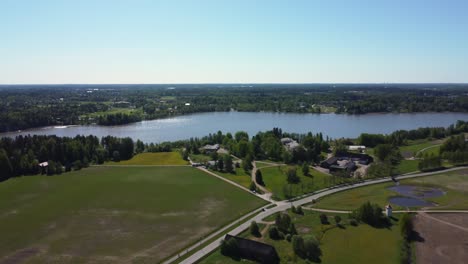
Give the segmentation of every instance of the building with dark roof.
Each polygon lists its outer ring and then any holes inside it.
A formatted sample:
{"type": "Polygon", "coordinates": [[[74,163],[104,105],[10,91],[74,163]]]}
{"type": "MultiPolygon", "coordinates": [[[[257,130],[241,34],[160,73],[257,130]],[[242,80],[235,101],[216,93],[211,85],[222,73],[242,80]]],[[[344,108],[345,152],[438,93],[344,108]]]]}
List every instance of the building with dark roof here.
{"type": "Polygon", "coordinates": [[[321,162],[320,165],[321,167],[329,169],[331,166],[337,164],[338,158],[336,157],[331,157],[321,162]]]}
{"type": "Polygon", "coordinates": [[[239,249],[239,253],[241,258],[267,264],[274,264],[279,263],[279,257],[276,250],[273,246],[263,243],[255,241],[226,234],[225,239],[226,241],[230,239],[235,239],[237,243],[239,249]]]}

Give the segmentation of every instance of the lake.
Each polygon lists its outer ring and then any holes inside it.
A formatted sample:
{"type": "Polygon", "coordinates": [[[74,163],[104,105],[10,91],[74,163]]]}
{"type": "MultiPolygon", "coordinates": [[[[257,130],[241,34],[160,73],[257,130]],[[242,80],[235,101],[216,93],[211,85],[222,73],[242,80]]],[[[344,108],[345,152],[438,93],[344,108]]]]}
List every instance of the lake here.
{"type": "Polygon", "coordinates": [[[99,137],[110,135],[120,137],[130,137],[141,140],[146,143],[154,142],[154,143],[187,139],[191,137],[201,137],[218,131],[227,132],[246,131],[251,136],[260,131],[270,130],[274,127],[282,128],[284,132],[290,132],[305,133],[310,131],[314,133],[322,132],[324,136],[335,138],[347,137],[356,138],[363,132],[370,133],[389,133],[401,129],[415,129],[421,127],[446,127],[458,120],[468,121],[468,113],[391,113],[356,115],[336,114],[306,114],[284,113],[255,112],[211,112],[180,116],[156,120],[145,121],[119,126],[99,126],[95,125],[85,126],[51,127],[38,128],[17,132],[0,133],[0,136],[13,137],[17,135],[37,134],[44,135],[52,135],[73,137],[77,135],[95,135],[99,137]]]}

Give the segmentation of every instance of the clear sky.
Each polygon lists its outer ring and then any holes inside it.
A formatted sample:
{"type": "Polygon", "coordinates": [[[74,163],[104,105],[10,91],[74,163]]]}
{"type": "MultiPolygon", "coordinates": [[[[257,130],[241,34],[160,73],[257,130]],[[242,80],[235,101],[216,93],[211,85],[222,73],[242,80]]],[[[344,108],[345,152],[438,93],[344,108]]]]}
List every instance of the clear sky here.
{"type": "Polygon", "coordinates": [[[468,82],[468,1],[397,0],[387,1],[372,0],[366,1],[344,0],[340,1],[246,0],[139,1],[97,0],[0,0],[0,84],[33,83],[226,83],[273,83],[404,82],[468,82]]]}

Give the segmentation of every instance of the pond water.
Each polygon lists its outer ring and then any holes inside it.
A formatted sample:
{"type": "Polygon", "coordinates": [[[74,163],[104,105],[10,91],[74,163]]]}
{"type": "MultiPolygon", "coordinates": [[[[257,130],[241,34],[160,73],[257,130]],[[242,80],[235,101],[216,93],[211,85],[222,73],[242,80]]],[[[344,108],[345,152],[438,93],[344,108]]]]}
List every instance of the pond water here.
{"type": "Polygon", "coordinates": [[[409,207],[432,206],[436,206],[431,202],[424,200],[428,198],[433,198],[442,196],[445,194],[442,190],[435,188],[417,186],[405,185],[396,186],[390,187],[388,189],[395,192],[403,196],[397,196],[389,198],[389,202],[400,206],[409,207]]]}
{"type": "Polygon", "coordinates": [[[393,113],[357,115],[335,114],[305,114],[283,113],[255,112],[212,112],[187,115],[149,121],[145,121],[119,126],[99,126],[95,125],[85,126],[62,126],[39,128],[16,132],[0,133],[0,136],[13,137],[19,135],[35,134],[64,136],[73,137],[77,135],[95,135],[99,137],[110,135],[120,137],[131,137],[147,143],[179,140],[205,136],[219,130],[224,133],[231,132],[231,133],[242,130],[248,132],[250,137],[260,131],[270,130],[274,127],[282,128],[286,132],[305,133],[309,132],[317,133],[321,132],[326,136],[333,138],[349,137],[353,138],[357,137],[362,133],[389,133],[401,129],[415,129],[421,127],[446,127],[458,120],[468,121],[468,113],[413,113],[401,114],[393,113]]]}

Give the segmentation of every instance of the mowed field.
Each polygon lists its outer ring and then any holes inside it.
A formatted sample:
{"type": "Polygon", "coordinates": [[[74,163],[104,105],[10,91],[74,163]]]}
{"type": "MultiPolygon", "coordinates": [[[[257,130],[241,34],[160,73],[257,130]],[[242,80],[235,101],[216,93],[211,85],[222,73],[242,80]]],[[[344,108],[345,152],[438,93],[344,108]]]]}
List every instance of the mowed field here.
{"type": "MultiPolygon", "coordinates": [[[[439,205],[435,207],[430,207],[427,209],[468,209],[468,169],[462,170],[410,179],[400,181],[402,185],[408,185],[432,187],[439,188],[447,193],[442,196],[426,200],[434,202],[439,205]]],[[[398,194],[386,188],[395,185],[392,183],[383,183],[349,190],[325,197],[316,203],[314,207],[341,210],[350,210],[354,209],[364,202],[368,201],[379,204],[382,207],[388,203],[389,198],[398,194]]],[[[394,209],[402,209],[395,205],[394,209]]]]}
{"type": "Polygon", "coordinates": [[[132,263],[156,263],[186,247],[209,233],[261,205],[265,202],[248,193],[192,167],[111,167],[103,166],[89,168],[56,176],[34,176],[17,178],[0,183],[0,262],[5,261],[32,263],[113,263],[117,262],[132,263]]]}
{"type": "MultiPolygon", "coordinates": [[[[300,183],[288,185],[292,187],[291,193],[293,196],[297,196],[327,187],[330,176],[320,172],[311,168],[309,176],[304,176],[300,168],[297,169],[297,174],[300,179],[300,183]]],[[[286,173],[289,166],[282,166],[266,167],[261,169],[263,180],[267,189],[272,192],[275,196],[281,200],[287,199],[286,198],[284,187],[287,183],[287,178],[286,173]]]]}
{"type": "Polygon", "coordinates": [[[180,153],[176,152],[160,152],[156,153],[142,153],[134,156],[132,159],[118,162],[107,162],[106,165],[188,165],[189,162],[182,159],[180,153]]]}

